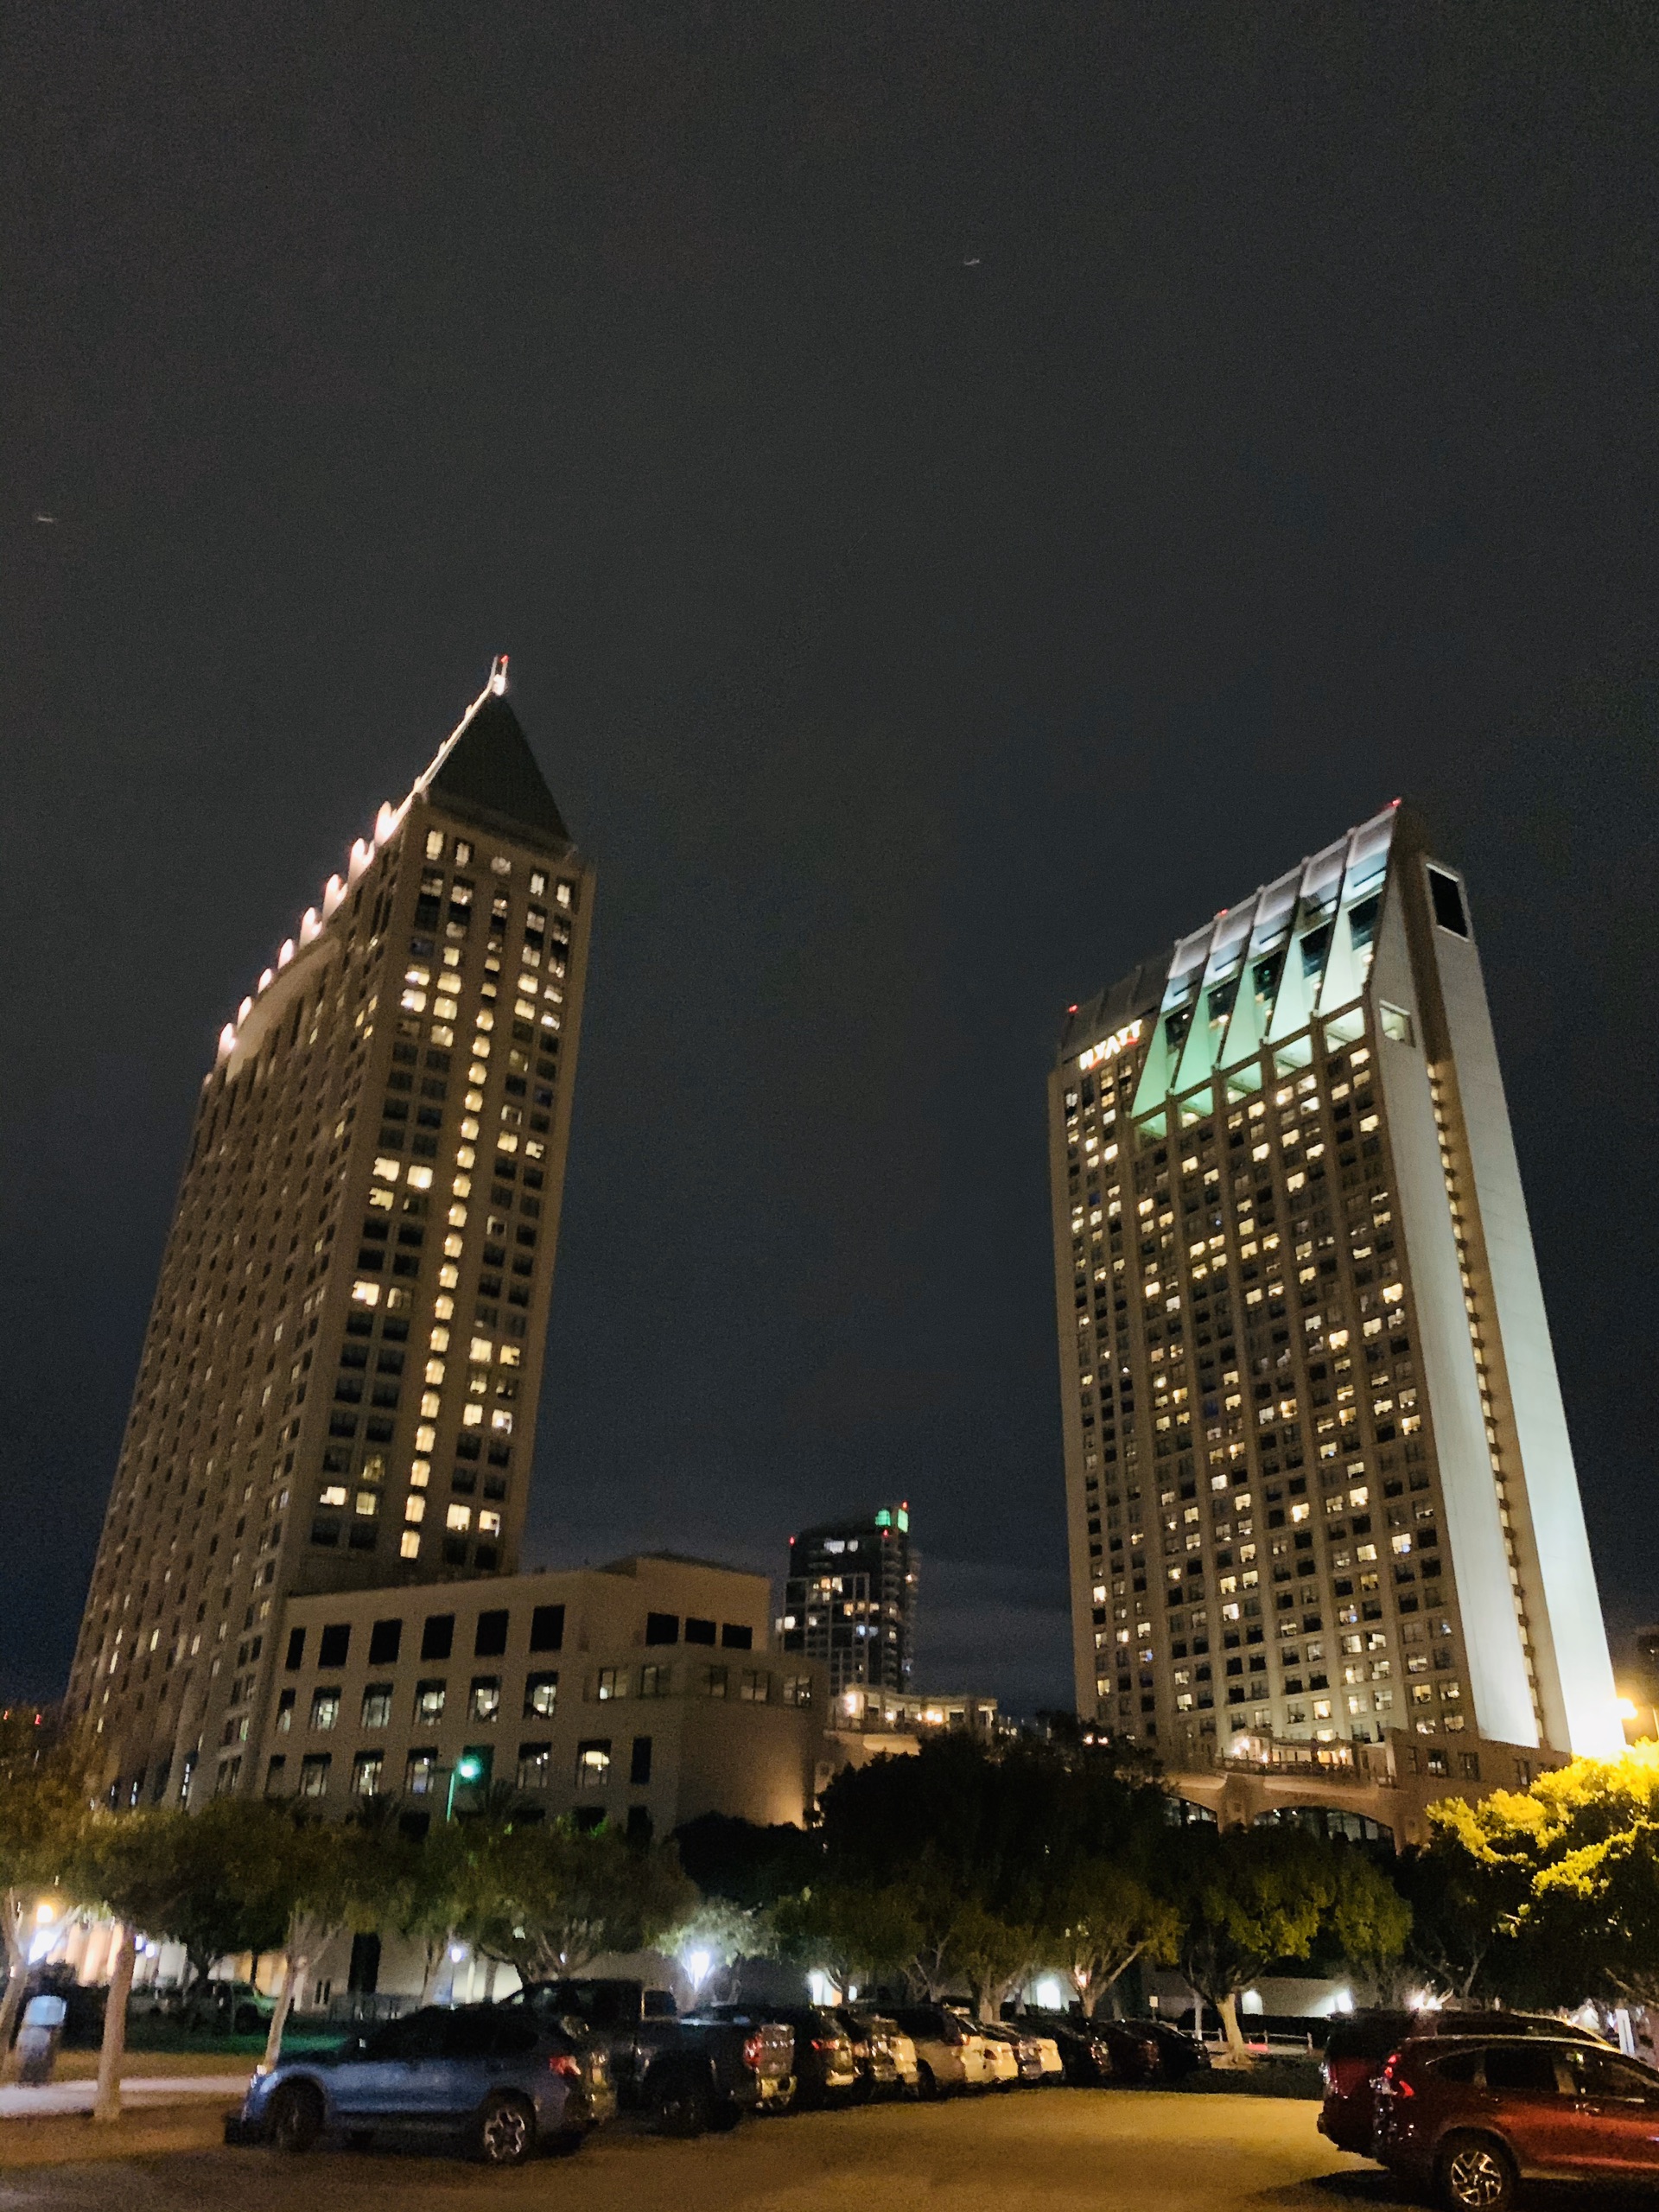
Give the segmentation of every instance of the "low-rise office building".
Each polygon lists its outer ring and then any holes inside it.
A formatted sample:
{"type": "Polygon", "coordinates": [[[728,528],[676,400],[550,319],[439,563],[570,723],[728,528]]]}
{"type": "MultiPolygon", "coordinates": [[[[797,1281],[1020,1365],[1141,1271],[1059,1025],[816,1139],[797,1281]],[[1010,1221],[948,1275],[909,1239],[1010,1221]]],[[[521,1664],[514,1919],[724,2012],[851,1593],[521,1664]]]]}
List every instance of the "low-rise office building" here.
{"type": "Polygon", "coordinates": [[[659,1554],[627,1558],[601,1568],[290,1599],[283,1613],[277,1683],[257,1755],[262,1790],[268,1798],[302,1797],[341,1816],[370,1799],[394,1797],[416,1818],[474,1809],[499,1783],[560,1815],[661,1837],[699,1814],[719,1811],[761,1823],[802,1824],[810,1817],[829,1695],[823,1667],[771,1649],[766,1578],[659,1554]]]}

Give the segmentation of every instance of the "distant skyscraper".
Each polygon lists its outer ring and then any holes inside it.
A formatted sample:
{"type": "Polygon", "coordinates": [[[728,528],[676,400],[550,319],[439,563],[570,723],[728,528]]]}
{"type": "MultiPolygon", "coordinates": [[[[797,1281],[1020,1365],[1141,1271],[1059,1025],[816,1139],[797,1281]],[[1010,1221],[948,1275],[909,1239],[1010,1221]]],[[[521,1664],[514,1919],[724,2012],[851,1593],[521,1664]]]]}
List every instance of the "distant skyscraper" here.
{"type": "Polygon", "coordinates": [[[1601,1613],[1466,896],[1459,872],[1430,857],[1419,824],[1392,807],[1145,963],[1068,1020],[1051,1087],[1052,1163],[1078,1711],[1181,1760],[1200,1759],[1242,1732],[1334,1745],[1403,1730],[1440,1774],[1477,1738],[1604,1754],[1622,1743],[1601,1613]]]}
{"type": "Polygon", "coordinates": [[[780,1640],[783,1650],[818,1661],[830,1669],[832,1693],[859,1683],[899,1692],[910,1688],[918,1562],[910,1543],[908,1505],[901,1503],[804,1530],[791,1538],[780,1640]]]}
{"type": "Polygon", "coordinates": [[[291,1594],[512,1572],[525,1505],[565,1163],[593,885],[505,696],[505,662],[407,798],[379,817],[225,1030],[200,1098],[72,1674],[69,1700],[99,1732],[116,1802],[170,1802],[251,1786],[241,1745],[258,1735],[283,1599],[291,1594]]]}

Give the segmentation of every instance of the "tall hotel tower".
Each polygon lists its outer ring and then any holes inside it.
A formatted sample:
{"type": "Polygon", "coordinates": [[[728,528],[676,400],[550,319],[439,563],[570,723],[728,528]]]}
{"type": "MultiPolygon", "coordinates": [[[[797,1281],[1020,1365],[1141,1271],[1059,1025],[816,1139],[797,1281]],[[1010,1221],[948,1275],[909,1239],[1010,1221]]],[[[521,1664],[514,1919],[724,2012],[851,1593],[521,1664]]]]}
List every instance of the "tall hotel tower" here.
{"type": "Polygon", "coordinates": [[[1403,1732],[1444,1747],[1434,1773],[1474,1739],[1608,1755],[1623,1741],[1600,1609],[1465,890],[1459,872],[1433,858],[1411,814],[1390,807],[1175,944],[1070,1016],[1051,1085],[1051,1149],[1078,1711],[1182,1764],[1206,1764],[1249,1738],[1334,1747],[1403,1732]]]}
{"type": "Polygon", "coordinates": [[[512,1573],[524,1512],[569,1124],[593,887],[506,696],[505,662],[400,806],[386,806],[224,1031],[200,1102],[71,1677],[70,1703],[98,1732],[112,1802],[175,1802],[252,1786],[242,1749],[267,1698],[283,1599],[294,1594],[512,1573]]]}

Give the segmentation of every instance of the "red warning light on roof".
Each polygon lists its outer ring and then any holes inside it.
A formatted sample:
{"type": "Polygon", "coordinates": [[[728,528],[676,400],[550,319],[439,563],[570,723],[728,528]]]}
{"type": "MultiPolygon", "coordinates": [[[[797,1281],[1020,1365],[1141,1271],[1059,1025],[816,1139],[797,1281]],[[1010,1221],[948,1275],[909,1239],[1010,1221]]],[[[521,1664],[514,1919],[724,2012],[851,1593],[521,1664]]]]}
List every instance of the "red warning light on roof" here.
{"type": "Polygon", "coordinates": [[[1074,1014],[1078,1011],[1078,1007],[1077,1004],[1074,1003],[1068,1007],[1067,1010],[1069,1014],[1074,1014]]]}

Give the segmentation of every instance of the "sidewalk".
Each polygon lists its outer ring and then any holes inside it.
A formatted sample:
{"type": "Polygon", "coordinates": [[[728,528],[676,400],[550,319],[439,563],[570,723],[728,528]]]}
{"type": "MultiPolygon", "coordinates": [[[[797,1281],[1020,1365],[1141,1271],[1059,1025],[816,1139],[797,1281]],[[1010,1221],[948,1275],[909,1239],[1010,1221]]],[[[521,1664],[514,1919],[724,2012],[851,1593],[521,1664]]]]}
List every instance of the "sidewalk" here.
{"type": "MultiPolygon", "coordinates": [[[[121,2091],[123,2108],[144,2108],[201,2099],[239,2099],[248,2088],[249,2073],[189,2075],[123,2075],[121,2091]]],[[[92,2080],[67,2080],[35,2088],[0,2087],[0,2120],[46,2119],[91,2112],[96,2087],[92,2080]]]]}

